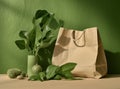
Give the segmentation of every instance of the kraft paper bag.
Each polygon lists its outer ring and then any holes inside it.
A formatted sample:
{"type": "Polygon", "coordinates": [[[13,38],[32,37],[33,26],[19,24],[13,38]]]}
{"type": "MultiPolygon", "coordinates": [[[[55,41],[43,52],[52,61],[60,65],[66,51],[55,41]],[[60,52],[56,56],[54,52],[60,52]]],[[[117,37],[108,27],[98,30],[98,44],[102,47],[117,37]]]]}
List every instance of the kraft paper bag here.
{"type": "Polygon", "coordinates": [[[62,65],[66,63],[71,62],[77,63],[76,67],[75,68],[72,72],[73,75],[76,76],[91,78],[100,78],[106,75],[107,71],[107,64],[105,55],[104,51],[100,37],[97,27],[92,27],[94,28],[89,28],[82,31],[74,30],[70,29],[60,28],[59,31],[55,46],[52,59],[52,64],[57,65],[62,65]]]}

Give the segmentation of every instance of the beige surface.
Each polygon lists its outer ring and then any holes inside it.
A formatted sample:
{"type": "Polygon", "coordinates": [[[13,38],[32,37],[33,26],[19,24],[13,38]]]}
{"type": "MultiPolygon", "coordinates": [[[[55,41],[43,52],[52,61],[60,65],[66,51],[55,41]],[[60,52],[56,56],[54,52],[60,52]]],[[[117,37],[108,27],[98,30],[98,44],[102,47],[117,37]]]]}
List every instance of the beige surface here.
{"type": "Polygon", "coordinates": [[[9,79],[6,75],[2,75],[1,73],[0,78],[0,89],[120,89],[120,75],[112,75],[106,78],[100,79],[93,79],[77,80],[54,80],[41,82],[39,81],[29,81],[25,80],[9,79]]]}

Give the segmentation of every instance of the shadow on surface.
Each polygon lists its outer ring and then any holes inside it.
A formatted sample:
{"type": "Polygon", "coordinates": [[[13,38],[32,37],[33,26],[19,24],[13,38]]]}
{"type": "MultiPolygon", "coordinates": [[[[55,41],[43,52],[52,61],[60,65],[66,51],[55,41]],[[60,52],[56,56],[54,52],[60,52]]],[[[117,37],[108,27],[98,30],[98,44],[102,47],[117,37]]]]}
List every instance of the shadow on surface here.
{"type": "Polygon", "coordinates": [[[104,79],[107,78],[116,78],[120,77],[120,74],[109,74],[105,76],[104,79]]]}
{"type": "Polygon", "coordinates": [[[107,57],[108,69],[108,74],[120,74],[120,52],[116,52],[116,53],[106,50],[105,49],[106,59],[107,57]]]}

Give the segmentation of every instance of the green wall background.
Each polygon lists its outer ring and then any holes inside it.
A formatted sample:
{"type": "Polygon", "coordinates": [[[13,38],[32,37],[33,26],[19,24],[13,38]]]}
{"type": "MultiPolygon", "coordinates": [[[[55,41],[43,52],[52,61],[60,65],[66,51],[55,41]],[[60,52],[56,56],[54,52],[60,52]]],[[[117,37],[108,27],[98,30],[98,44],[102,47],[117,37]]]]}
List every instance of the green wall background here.
{"type": "Polygon", "coordinates": [[[27,57],[27,53],[26,51],[22,51],[17,48],[14,42],[18,37],[18,32],[21,30],[30,30],[32,27],[32,22],[31,24],[32,17],[37,9],[45,9],[56,14],[56,18],[64,20],[65,24],[65,26],[63,27],[77,29],[81,30],[88,27],[93,27],[98,26],[105,50],[108,63],[109,73],[120,73],[120,39],[120,28],[119,30],[120,22],[120,1],[118,0],[0,0],[0,73],[6,73],[7,69],[15,67],[19,68],[22,70],[26,71],[27,57]]]}

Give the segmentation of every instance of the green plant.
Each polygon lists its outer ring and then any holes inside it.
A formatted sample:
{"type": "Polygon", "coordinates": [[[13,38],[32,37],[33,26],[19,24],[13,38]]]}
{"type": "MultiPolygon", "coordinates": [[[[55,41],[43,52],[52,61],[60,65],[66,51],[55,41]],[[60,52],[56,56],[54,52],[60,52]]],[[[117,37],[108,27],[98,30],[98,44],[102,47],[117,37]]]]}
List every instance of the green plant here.
{"type": "Polygon", "coordinates": [[[22,50],[27,49],[29,53],[29,54],[37,56],[39,56],[39,53],[38,53],[41,48],[45,48],[49,46],[55,41],[57,37],[58,30],[62,25],[63,27],[63,21],[61,20],[60,19],[58,23],[57,21],[54,17],[54,14],[52,13],[47,12],[49,11],[43,10],[37,10],[35,14],[35,15],[32,20],[33,26],[32,30],[28,31],[21,31],[20,30],[19,35],[21,38],[20,40],[16,40],[15,43],[18,47],[18,48],[22,50]]]}
{"type": "Polygon", "coordinates": [[[35,81],[36,80],[44,81],[47,80],[61,80],[62,78],[69,79],[73,79],[71,80],[75,79],[72,74],[71,71],[75,68],[76,64],[77,63],[66,63],[66,64],[59,66],[53,65],[49,65],[46,70],[46,71],[39,72],[39,74],[35,74],[29,77],[29,80],[35,81]]]}

